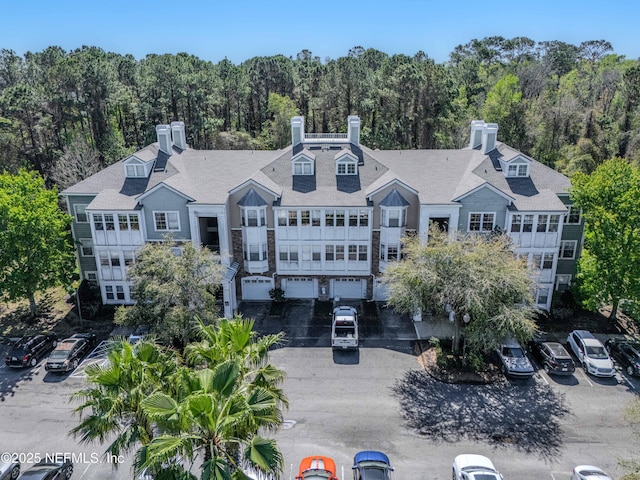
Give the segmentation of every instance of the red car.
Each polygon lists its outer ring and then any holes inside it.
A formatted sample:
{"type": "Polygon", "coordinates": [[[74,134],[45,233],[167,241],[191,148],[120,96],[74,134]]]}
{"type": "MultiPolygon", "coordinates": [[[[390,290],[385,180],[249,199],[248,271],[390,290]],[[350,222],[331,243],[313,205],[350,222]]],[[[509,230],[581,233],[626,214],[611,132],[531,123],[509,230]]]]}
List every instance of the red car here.
{"type": "Polygon", "coordinates": [[[338,480],[336,473],[336,466],[334,460],[331,458],[323,456],[309,456],[311,457],[306,457],[301,461],[298,474],[295,479],[302,480],[338,480]]]}

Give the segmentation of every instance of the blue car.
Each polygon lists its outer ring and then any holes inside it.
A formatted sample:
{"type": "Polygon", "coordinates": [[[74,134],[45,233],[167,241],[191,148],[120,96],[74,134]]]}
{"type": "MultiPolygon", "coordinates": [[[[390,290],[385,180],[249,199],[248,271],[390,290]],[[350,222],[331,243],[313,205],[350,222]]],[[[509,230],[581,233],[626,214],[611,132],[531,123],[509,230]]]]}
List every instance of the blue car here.
{"type": "Polygon", "coordinates": [[[378,451],[361,451],[354,456],[354,464],[352,468],[353,472],[354,480],[391,480],[391,476],[390,474],[394,469],[391,465],[387,455],[378,451]]]}

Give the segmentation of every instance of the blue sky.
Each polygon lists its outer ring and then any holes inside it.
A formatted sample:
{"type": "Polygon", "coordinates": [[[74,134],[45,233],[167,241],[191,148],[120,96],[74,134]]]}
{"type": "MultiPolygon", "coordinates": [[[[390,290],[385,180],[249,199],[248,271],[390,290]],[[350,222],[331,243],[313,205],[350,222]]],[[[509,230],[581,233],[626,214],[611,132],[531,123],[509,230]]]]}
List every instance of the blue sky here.
{"type": "Polygon", "coordinates": [[[139,59],[150,53],[156,54],[185,52],[216,63],[225,57],[237,64],[254,56],[282,55],[293,56],[305,48],[322,59],[344,57],[353,46],[378,49],[388,54],[414,54],[421,50],[437,62],[444,62],[455,47],[472,39],[498,35],[507,38],[526,36],[536,41],[559,40],[577,45],[586,40],[605,39],[612,43],[615,53],[634,59],[640,58],[640,0],[580,0],[439,0],[401,0],[389,1],[335,0],[307,1],[263,0],[209,1],[191,0],[16,0],[3,2],[0,32],[0,48],[9,49],[21,55],[28,51],[37,52],[55,44],[68,51],[87,45],[122,54],[130,53],[139,59]]]}

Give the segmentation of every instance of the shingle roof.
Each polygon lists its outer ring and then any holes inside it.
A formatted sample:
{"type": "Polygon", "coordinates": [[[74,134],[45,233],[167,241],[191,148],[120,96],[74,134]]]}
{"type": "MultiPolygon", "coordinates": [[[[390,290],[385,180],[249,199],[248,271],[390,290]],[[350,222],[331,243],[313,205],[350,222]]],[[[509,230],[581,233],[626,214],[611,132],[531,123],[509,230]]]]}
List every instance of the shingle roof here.
{"type": "Polygon", "coordinates": [[[398,206],[403,207],[409,205],[409,202],[400,194],[395,187],[384,199],[379,202],[380,205],[385,206],[391,207],[398,206]]]}
{"type": "Polygon", "coordinates": [[[252,188],[236,203],[240,206],[247,207],[253,207],[266,206],[267,202],[252,188]]]}
{"type": "Polygon", "coordinates": [[[530,178],[506,178],[503,172],[498,170],[499,159],[510,159],[522,153],[501,143],[488,156],[475,149],[447,150],[403,150],[379,151],[346,143],[342,144],[296,146],[296,153],[306,148],[308,155],[314,157],[314,175],[292,175],[291,161],[295,151],[291,146],[280,151],[196,150],[174,150],[170,157],[160,153],[156,142],[135,153],[135,157],[156,159],[149,179],[126,178],[122,160],[65,190],[61,194],[101,194],[91,203],[91,208],[128,210],[135,206],[137,197],[162,182],[202,204],[225,204],[231,190],[249,181],[259,184],[281,196],[279,204],[291,206],[319,205],[326,206],[358,206],[367,204],[367,197],[373,192],[396,180],[415,190],[421,204],[450,204],[457,198],[484,184],[491,185],[513,199],[513,208],[520,210],[566,210],[556,194],[567,193],[571,183],[567,177],[531,159],[530,178]],[[336,175],[336,153],[348,151],[359,158],[358,175],[336,175]]]}

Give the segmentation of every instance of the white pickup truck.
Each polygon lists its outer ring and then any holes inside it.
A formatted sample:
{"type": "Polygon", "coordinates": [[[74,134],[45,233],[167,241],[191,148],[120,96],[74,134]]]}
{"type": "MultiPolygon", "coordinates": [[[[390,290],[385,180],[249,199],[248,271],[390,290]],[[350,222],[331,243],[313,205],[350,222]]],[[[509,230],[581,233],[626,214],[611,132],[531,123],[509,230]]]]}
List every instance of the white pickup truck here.
{"type": "Polygon", "coordinates": [[[340,306],[333,309],[333,314],[331,334],[331,345],[333,349],[357,349],[359,345],[358,332],[358,326],[357,311],[354,307],[346,306],[340,306]]]}

